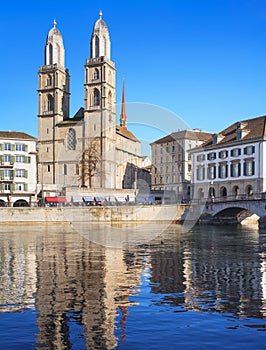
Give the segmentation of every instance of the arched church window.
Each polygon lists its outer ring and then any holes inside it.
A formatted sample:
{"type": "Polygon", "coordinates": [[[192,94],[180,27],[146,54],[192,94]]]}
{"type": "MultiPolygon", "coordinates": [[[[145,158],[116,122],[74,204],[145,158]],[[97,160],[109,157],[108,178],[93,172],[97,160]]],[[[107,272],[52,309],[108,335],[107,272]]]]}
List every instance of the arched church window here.
{"type": "Polygon", "coordinates": [[[70,129],[69,130],[67,136],[67,150],[75,150],[76,148],[76,133],[74,129],[72,128],[70,129]]]}
{"type": "Polygon", "coordinates": [[[95,88],[94,91],[94,106],[99,106],[100,104],[100,94],[99,90],[95,88]]]}
{"type": "Polygon", "coordinates": [[[94,80],[98,80],[99,78],[99,70],[96,68],[94,71],[93,78],[94,80]]]}
{"type": "Polygon", "coordinates": [[[108,96],[108,103],[110,107],[112,104],[112,95],[111,91],[109,91],[108,96]]]}
{"type": "Polygon", "coordinates": [[[47,110],[49,111],[53,111],[54,109],[54,101],[53,96],[49,94],[48,97],[47,106],[47,110]]]}
{"type": "Polygon", "coordinates": [[[51,75],[48,75],[46,83],[46,86],[51,86],[52,84],[52,79],[51,75]]]}
{"type": "Polygon", "coordinates": [[[96,58],[99,57],[99,38],[96,34],[95,39],[95,56],[96,58]]]}
{"type": "Polygon", "coordinates": [[[49,60],[48,64],[51,65],[53,61],[53,48],[52,44],[49,44],[49,60]]]}

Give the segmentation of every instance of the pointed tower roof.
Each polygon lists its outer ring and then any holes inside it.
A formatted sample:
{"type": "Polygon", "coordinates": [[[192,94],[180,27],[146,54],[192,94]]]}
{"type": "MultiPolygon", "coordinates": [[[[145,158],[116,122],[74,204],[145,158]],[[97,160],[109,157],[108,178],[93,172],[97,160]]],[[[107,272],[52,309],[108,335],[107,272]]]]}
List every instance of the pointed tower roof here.
{"type": "Polygon", "coordinates": [[[53,26],[53,27],[49,32],[47,36],[45,50],[45,65],[49,65],[56,64],[60,65],[64,67],[64,63],[65,55],[63,41],[62,35],[60,32],[56,27],[56,22],[54,19],[53,26]]]}
{"type": "Polygon", "coordinates": [[[99,18],[96,22],[93,28],[91,39],[91,58],[95,58],[104,56],[110,59],[110,38],[108,28],[105,22],[103,21],[102,17],[103,15],[101,10],[99,13],[99,18]]]}
{"type": "Polygon", "coordinates": [[[122,102],[120,118],[120,126],[126,129],[127,127],[127,117],[126,113],[125,96],[125,88],[124,81],[123,79],[122,96],[122,102]]]}

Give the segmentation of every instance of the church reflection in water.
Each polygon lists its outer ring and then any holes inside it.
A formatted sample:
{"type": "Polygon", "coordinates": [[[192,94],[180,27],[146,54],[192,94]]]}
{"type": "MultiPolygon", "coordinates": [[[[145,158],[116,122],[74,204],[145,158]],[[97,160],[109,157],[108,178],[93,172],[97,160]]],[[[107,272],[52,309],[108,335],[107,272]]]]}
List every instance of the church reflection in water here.
{"type": "Polygon", "coordinates": [[[216,241],[210,233],[210,239],[201,240],[200,236],[183,239],[180,234],[167,233],[162,242],[158,239],[146,245],[129,249],[103,247],[87,240],[67,227],[59,225],[52,227],[48,225],[43,227],[1,228],[0,249],[1,258],[0,271],[1,275],[0,312],[15,312],[29,308],[37,311],[36,321],[38,329],[36,340],[36,347],[51,349],[71,349],[74,342],[80,341],[84,349],[113,349],[119,341],[126,339],[128,311],[130,306],[138,307],[138,297],[143,271],[149,269],[150,294],[163,294],[159,304],[166,304],[191,310],[224,312],[255,317],[265,317],[265,305],[266,301],[265,288],[265,253],[261,249],[266,243],[260,244],[259,236],[255,237],[259,244],[233,246],[232,250],[224,248],[233,243],[226,241],[226,237],[216,241]],[[243,247],[255,250],[247,255],[243,247]],[[253,253],[255,259],[250,259],[253,253]]]}

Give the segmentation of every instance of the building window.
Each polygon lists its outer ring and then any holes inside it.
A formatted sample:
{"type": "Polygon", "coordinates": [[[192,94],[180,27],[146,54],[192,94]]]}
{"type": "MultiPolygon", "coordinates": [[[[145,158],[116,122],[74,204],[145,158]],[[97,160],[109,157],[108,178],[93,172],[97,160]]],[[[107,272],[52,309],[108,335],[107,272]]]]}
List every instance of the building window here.
{"type": "Polygon", "coordinates": [[[4,155],[4,162],[10,163],[11,159],[11,156],[9,155],[4,155]]]}
{"type": "Polygon", "coordinates": [[[198,167],[197,170],[197,180],[201,181],[205,179],[205,168],[203,167],[198,167]]]}
{"type": "Polygon", "coordinates": [[[67,175],[67,164],[64,164],[63,167],[63,175],[67,175]]]}
{"type": "Polygon", "coordinates": [[[54,101],[53,96],[49,94],[47,98],[47,111],[53,111],[54,109],[54,101]]]}
{"type": "Polygon", "coordinates": [[[25,170],[23,169],[16,169],[15,176],[18,177],[25,177],[25,170]]]}
{"type": "Polygon", "coordinates": [[[198,162],[201,162],[205,160],[205,155],[204,154],[200,154],[196,156],[198,157],[196,158],[198,162]]]}
{"type": "Polygon", "coordinates": [[[16,144],[15,146],[15,150],[18,151],[23,151],[24,153],[25,149],[25,144],[16,144]]]}
{"type": "Polygon", "coordinates": [[[11,170],[7,169],[4,169],[4,179],[6,180],[10,180],[11,178],[11,170]]]}
{"type": "Polygon", "coordinates": [[[252,160],[248,160],[244,162],[244,176],[251,176],[255,174],[255,162],[252,160]]]}
{"type": "Polygon", "coordinates": [[[24,163],[25,161],[25,156],[19,155],[17,156],[16,157],[16,162],[19,163],[24,163]]]}
{"type": "Polygon", "coordinates": [[[220,164],[219,167],[219,178],[227,178],[228,174],[228,168],[227,164],[220,164]]]}
{"type": "Polygon", "coordinates": [[[76,133],[74,129],[72,128],[70,129],[69,130],[67,136],[67,150],[75,150],[76,148],[76,133]]]}
{"type": "Polygon", "coordinates": [[[11,151],[11,144],[9,143],[5,143],[4,146],[4,150],[7,151],[11,151]]]}
{"type": "Polygon", "coordinates": [[[95,88],[94,91],[94,106],[99,106],[100,104],[100,94],[99,90],[95,88]]]}
{"type": "Polygon", "coordinates": [[[210,179],[215,179],[216,177],[216,167],[214,166],[208,166],[207,171],[207,178],[210,179]]]}
{"type": "Polygon", "coordinates": [[[79,164],[76,164],[76,175],[79,175],[79,164]]]}
{"type": "Polygon", "coordinates": [[[51,168],[49,164],[47,167],[47,172],[50,172],[51,170],[51,168]]]}
{"type": "Polygon", "coordinates": [[[21,183],[16,183],[15,186],[15,190],[18,191],[24,191],[25,187],[25,184],[21,183]]]}
{"type": "Polygon", "coordinates": [[[244,150],[244,154],[246,155],[250,155],[254,153],[255,151],[255,146],[247,146],[249,147],[245,147],[244,150]]]}
{"type": "Polygon", "coordinates": [[[232,149],[231,151],[231,155],[232,157],[236,157],[241,155],[241,149],[239,148],[235,148],[237,149],[232,149]]]}
{"type": "Polygon", "coordinates": [[[232,163],[231,166],[231,177],[239,177],[241,174],[241,166],[240,162],[236,162],[238,163],[232,163]]]}
{"type": "Polygon", "coordinates": [[[9,191],[11,190],[11,184],[9,183],[5,183],[4,186],[4,190],[9,191]]]}
{"type": "Polygon", "coordinates": [[[93,76],[93,80],[98,80],[99,78],[99,70],[96,68],[94,71],[93,76]]]}
{"type": "Polygon", "coordinates": [[[213,153],[209,153],[207,156],[207,159],[210,160],[215,160],[216,158],[216,153],[215,152],[211,152],[213,153]]]}
{"type": "Polygon", "coordinates": [[[223,159],[228,157],[228,151],[226,150],[222,150],[224,151],[220,151],[219,154],[219,158],[223,159]]]}

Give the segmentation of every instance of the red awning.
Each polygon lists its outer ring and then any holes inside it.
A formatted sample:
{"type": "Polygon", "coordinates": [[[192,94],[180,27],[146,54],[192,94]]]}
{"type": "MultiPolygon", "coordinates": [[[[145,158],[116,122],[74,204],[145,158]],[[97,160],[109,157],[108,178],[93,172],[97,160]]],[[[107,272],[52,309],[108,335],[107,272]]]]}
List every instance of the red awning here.
{"type": "Polygon", "coordinates": [[[67,201],[66,197],[45,197],[45,201],[48,203],[65,203],[67,201]]]}

